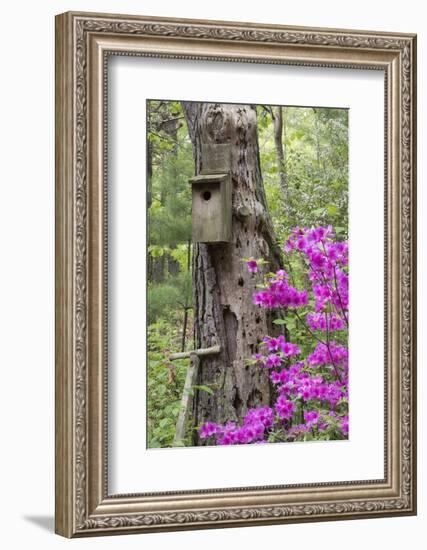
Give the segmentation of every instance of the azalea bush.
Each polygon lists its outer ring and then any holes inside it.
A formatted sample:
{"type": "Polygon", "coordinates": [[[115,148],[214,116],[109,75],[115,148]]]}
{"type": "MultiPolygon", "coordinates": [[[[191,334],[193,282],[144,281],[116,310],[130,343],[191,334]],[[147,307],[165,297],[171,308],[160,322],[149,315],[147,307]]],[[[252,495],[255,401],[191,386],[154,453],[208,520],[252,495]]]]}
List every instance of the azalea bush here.
{"type": "MultiPolygon", "coordinates": [[[[274,406],[261,406],[249,410],[240,426],[232,420],[222,425],[211,422],[204,423],[199,429],[200,438],[208,439],[209,443],[222,445],[315,440],[347,439],[349,431],[348,404],[348,348],[347,344],[349,319],[348,268],[348,242],[337,239],[332,226],[311,228],[297,227],[292,231],[283,248],[290,266],[295,259],[304,269],[305,288],[298,288],[289,271],[282,270],[268,274],[253,297],[253,305],[282,313],[282,319],[275,320],[278,325],[300,327],[294,333],[301,336],[301,329],[305,334],[304,348],[310,350],[303,354],[301,342],[288,340],[284,334],[277,336],[266,335],[258,351],[249,361],[259,368],[269,370],[271,381],[275,389],[274,406]]],[[[246,259],[247,268],[255,277],[260,276],[262,260],[246,259]]]]}

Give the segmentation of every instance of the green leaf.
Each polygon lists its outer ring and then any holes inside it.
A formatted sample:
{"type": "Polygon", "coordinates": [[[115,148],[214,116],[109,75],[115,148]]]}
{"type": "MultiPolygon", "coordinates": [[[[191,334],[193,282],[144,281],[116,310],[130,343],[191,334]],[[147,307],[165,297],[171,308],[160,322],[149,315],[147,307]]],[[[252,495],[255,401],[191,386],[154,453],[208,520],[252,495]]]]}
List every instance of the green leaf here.
{"type": "Polygon", "coordinates": [[[276,319],[272,322],[276,325],[285,325],[288,323],[283,319],[276,319]]]}
{"type": "Polygon", "coordinates": [[[286,320],[286,325],[289,330],[295,330],[296,328],[296,320],[291,318],[290,318],[286,320]]]}
{"type": "Polygon", "coordinates": [[[324,214],[325,209],[322,207],[320,208],[319,208],[312,210],[312,214],[316,216],[318,216],[324,214]]]}
{"type": "Polygon", "coordinates": [[[160,428],[164,428],[170,424],[170,419],[168,418],[164,418],[160,421],[159,426],[160,428]]]}
{"type": "Polygon", "coordinates": [[[338,208],[337,206],[332,204],[328,204],[327,206],[326,204],[326,208],[329,214],[332,216],[336,215],[338,212],[338,208]]]}

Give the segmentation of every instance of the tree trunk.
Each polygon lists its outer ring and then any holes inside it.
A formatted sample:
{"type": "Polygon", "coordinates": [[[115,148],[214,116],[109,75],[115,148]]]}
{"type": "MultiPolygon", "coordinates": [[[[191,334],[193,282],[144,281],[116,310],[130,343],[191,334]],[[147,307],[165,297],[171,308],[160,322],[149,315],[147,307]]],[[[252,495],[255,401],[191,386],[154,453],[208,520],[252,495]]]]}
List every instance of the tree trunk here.
{"type": "MultiPolygon", "coordinates": [[[[193,308],[189,304],[189,292],[190,288],[188,287],[186,281],[185,290],[184,317],[181,344],[181,352],[185,351],[186,340],[188,319],[188,310],[193,308]]],[[[188,276],[190,275],[191,265],[191,261],[192,243],[190,238],[187,244],[187,272],[188,276]]]]}
{"type": "Polygon", "coordinates": [[[160,256],[156,256],[152,258],[152,283],[160,283],[164,282],[165,278],[165,256],[164,254],[160,256]]]}
{"type": "Polygon", "coordinates": [[[179,262],[172,255],[168,254],[166,254],[167,262],[167,266],[168,274],[172,276],[177,276],[179,273],[179,262]]]}
{"type": "Polygon", "coordinates": [[[284,128],[283,119],[283,108],[279,106],[279,107],[272,108],[274,136],[275,147],[278,167],[280,182],[282,189],[283,195],[286,199],[287,195],[287,183],[285,163],[285,156],[283,138],[283,132],[284,128]]]}
{"type": "MultiPolygon", "coordinates": [[[[243,258],[265,259],[269,263],[261,268],[265,272],[279,270],[281,262],[281,254],[275,242],[274,233],[267,207],[260,168],[256,113],[252,106],[198,103],[183,103],[184,110],[193,147],[196,175],[201,171],[203,161],[201,143],[230,143],[232,147],[231,154],[231,170],[233,189],[232,204],[233,214],[231,243],[211,244],[195,243],[193,250],[193,288],[195,341],[197,348],[205,348],[218,344],[222,347],[220,355],[203,358],[199,370],[197,385],[206,385],[214,390],[214,394],[201,390],[196,392],[194,399],[194,425],[198,426],[207,421],[222,423],[230,420],[240,422],[250,407],[272,403],[272,389],[267,371],[247,363],[265,335],[274,333],[271,313],[253,305],[252,296],[256,290],[257,278],[248,272],[243,258]]],[[[204,441],[199,439],[195,429],[194,444],[202,445],[204,441]]]]}

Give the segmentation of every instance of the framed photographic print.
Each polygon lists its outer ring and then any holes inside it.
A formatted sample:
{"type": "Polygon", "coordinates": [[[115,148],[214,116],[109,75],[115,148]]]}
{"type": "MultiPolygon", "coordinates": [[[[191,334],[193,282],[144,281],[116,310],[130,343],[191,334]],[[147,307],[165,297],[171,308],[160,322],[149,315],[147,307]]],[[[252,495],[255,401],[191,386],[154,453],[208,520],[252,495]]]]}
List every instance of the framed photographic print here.
{"type": "Polygon", "coordinates": [[[409,34],[325,29],[68,12],[56,17],[56,533],[68,537],[406,515],[416,514],[415,292],[416,288],[415,182],[416,36],[409,34]]]}

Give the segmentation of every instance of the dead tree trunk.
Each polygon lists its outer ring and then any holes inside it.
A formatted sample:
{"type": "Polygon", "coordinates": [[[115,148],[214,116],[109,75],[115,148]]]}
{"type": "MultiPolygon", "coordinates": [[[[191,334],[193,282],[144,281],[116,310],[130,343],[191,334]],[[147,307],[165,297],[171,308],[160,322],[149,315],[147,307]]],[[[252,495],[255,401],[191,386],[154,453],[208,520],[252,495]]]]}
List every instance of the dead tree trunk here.
{"type": "MultiPolygon", "coordinates": [[[[217,344],[222,347],[219,355],[202,358],[197,384],[211,387],[215,392],[197,391],[194,398],[194,425],[198,426],[207,421],[223,423],[229,420],[241,421],[249,408],[263,404],[270,404],[272,400],[272,390],[267,371],[246,363],[266,334],[273,334],[272,317],[268,312],[253,305],[252,299],[257,281],[247,270],[243,258],[264,258],[269,263],[263,268],[265,272],[279,269],[281,261],[266,203],[260,167],[256,113],[252,106],[197,103],[183,103],[184,110],[193,147],[197,175],[203,167],[201,143],[231,143],[232,207],[233,217],[231,242],[218,244],[195,243],[193,251],[193,285],[195,340],[197,348],[207,348],[217,344]]],[[[204,444],[195,431],[194,443],[198,445],[204,444]]]]}

